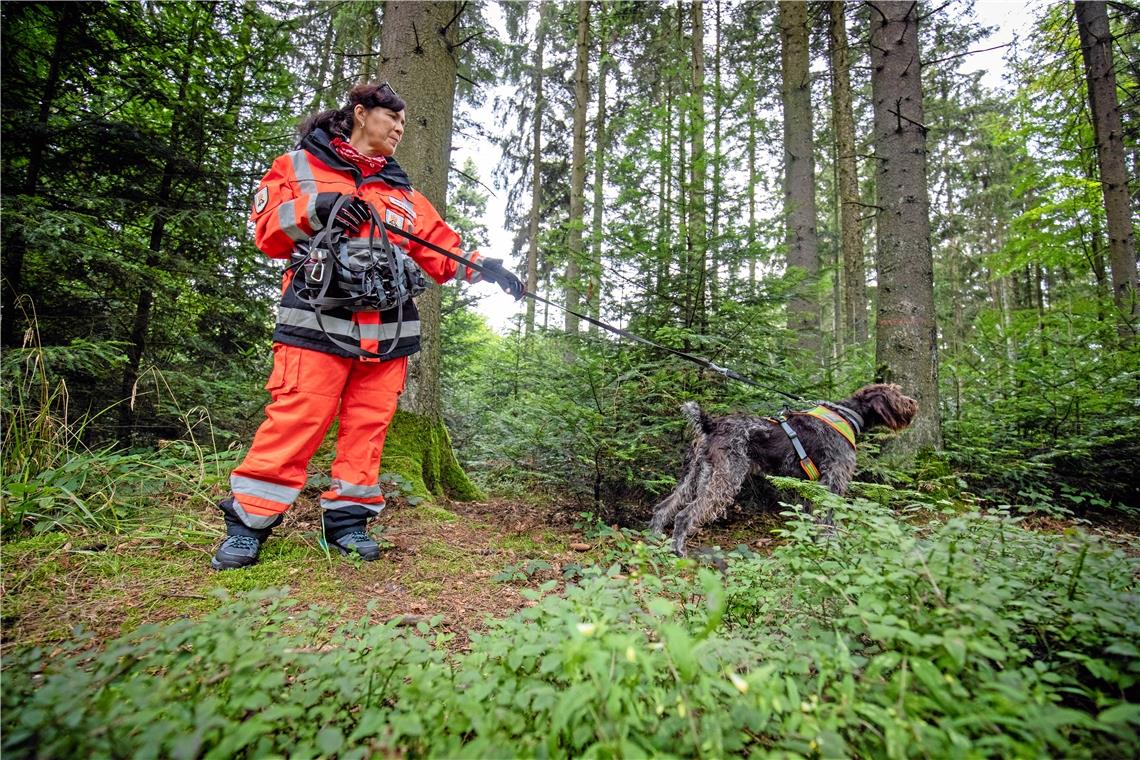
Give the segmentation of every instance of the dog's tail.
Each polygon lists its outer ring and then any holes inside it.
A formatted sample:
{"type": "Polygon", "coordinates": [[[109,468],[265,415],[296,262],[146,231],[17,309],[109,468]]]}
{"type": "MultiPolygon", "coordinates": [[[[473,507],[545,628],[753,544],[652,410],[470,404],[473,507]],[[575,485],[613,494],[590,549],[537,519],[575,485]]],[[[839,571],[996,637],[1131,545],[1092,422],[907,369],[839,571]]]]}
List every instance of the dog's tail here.
{"type": "Polygon", "coordinates": [[[702,437],[711,431],[712,427],[711,421],[707,414],[702,411],[696,402],[689,401],[682,404],[681,409],[682,414],[690,424],[693,434],[698,437],[702,437]]]}

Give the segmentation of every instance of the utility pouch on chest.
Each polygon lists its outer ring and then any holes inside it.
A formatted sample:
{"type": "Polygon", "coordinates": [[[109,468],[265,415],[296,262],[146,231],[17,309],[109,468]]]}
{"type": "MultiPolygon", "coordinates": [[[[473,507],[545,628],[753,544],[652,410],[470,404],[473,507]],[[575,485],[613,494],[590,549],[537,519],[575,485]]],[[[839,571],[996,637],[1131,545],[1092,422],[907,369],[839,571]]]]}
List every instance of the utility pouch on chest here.
{"type": "Polygon", "coordinates": [[[392,245],[384,232],[379,242],[365,238],[350,238],[339,235],[325,245],[299,244],[294,257],[302,263],[297,279],[297,294],[313,306],[319,305],[325,308],[346,308],[353,311],[392,309],[427,290],[427,280],[421,269],[400,247],[392,245]]]}
{"type": "Polygon", "coordinates": [[[382,358],[394,349],[399,339],[399,325],[402,321],[403,304],[426,290],[428,282],[420,267],[400,248],[392,244],[376,210],[369,204],[371,215],[370,235],[366,238],[352,238],[332,229],[331,222],[350,196],[342,196],[329,212],[330,224],[307,242],[298,244],[293,256],[293,266],[300,268],[292,279],[292,286],[297,297],[313,309],[323,332],[330,341],[347,352],[365,358],[382,358]],[[387,350],[379,354],[367,351],[338,339],[324,330],[322,314],[331,309],[348,309],[352,311],[397,311],[397,332],[387,350]]]}

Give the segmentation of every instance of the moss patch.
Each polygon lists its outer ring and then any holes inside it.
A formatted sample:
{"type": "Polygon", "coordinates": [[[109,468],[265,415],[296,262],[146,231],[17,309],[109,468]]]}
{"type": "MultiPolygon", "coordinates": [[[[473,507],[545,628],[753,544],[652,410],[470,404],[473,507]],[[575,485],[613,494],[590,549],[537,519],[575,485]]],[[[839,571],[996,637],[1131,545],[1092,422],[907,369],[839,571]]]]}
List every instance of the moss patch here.
{"type": "Polygon", "coordinates": [[[417,569],[426,570],[433,575],[462,575],[472,573],[477,567],[476,557],[469,553],[438,540],[432,540],[423,544],[419,549],[416,565],[417,569]]]}
{"type": "Polygon", "coordinates": [[[543,531],[537,534],[524,534],[503,536],[495,540],[492,544],[497,548],[522,554],[556,554],[565,552],[568,548],[568,542],[551,531],[543,531]]]}
{"type": "Polygon", "coordinates": [[[457,501],[476,501],[485,498],[481,491],[474,485],[460,466],[453,452],[450,437],[442,421],[432,422],[425,418],[398,410],[389,428],[384,450],[383,465],[385,470],[394,472],[411,484],[414,494],[420,496],[446,496],[457,501]]]}
{"type": "Polygon", "coordinates": [[[418,522],[431,523],[447,523],[456,522],[459,518],[459,516],[447,509],[429,504],[420,504],[411,512],[411,516],[418,522]]]}

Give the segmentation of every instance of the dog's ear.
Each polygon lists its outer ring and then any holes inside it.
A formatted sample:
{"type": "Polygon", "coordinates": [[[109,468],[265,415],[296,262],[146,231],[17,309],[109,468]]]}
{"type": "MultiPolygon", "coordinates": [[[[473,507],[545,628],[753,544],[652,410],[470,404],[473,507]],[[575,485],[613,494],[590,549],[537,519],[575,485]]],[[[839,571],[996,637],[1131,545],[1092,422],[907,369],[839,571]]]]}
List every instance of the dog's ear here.
{"type": "Polygon", "coordinates": [[[895,431],[901,430],[909,425],[918,411],[918,401],[904,395],[898,385],[891,384],[878,386],[873,389],[869,402],[871,406],[886,426],[895,431]]]}

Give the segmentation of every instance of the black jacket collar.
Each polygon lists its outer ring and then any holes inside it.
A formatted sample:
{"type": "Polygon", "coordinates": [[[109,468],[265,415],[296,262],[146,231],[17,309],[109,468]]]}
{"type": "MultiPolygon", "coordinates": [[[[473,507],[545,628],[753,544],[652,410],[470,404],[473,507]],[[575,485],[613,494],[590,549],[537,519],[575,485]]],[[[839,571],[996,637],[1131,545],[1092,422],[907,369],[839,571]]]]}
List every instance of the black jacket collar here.
{"type": "MultiPolygon", "coordinates": [[[[300,143],[299,147],[311,153],[330,167],[350,172],[354,177],[358,186],[363,180],[361,173],[357,167],[344,159],[332,148],[330,135],[323,129],[317,128],[303,138],[300,143]]],[[[378,174],[369,177],[377,177],[391,186],[402,189],[411,190],[412,186],[409,177],[399,165],[393,156],[389,156],[383,170],[378,174]]]]}

